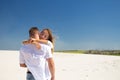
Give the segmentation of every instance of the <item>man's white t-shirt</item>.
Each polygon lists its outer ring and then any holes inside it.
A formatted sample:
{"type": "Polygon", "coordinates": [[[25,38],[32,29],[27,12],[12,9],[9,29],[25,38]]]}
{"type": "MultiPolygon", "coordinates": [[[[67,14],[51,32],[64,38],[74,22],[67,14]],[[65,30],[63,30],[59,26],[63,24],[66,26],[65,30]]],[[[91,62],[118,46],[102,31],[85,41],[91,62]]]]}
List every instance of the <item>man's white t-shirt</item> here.
{"type": "Polygon", "coordinates": [[[51,48],[48,46],[44,44],[39,44],[41,45],[41,49],[37,49],[34,45],[30,44],[26,45],[23,45],[20,50],[20,64],[21,64],[25,63],[27,66],[27,67],[29,70],[33,75],[35,79],[36,80],[46,80],[46,73],[45,69],[46,61],[48,58],[52,58],[51,48]]]}

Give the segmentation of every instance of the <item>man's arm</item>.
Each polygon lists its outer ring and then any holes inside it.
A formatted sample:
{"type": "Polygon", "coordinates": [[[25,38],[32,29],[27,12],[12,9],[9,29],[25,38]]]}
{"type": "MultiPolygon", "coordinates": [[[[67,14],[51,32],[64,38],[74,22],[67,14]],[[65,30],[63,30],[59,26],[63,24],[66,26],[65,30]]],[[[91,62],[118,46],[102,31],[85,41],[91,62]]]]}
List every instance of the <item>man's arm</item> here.
{"type": "Polygon", "coordinates": [[[27,67],[25,63],[24,57],[23,54],[22,48],[20,49],[19,58],[19,63],[20,67],[27,67]]]}
{"type": "Polygon", "coordinates": [[[53,58],[48,58],[47,61],[48,61],[48,65],[50,70],[51,76],[51,80],[55,80],[55,66],[53,58]]]}

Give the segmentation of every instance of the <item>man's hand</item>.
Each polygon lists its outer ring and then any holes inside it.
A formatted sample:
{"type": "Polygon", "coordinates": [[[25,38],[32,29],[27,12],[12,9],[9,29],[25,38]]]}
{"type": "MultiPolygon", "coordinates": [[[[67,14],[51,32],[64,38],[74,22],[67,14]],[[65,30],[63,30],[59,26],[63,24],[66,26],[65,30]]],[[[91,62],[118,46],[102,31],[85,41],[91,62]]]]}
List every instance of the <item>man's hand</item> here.
{"type": "Polygon", "coordinates": [[[20,64],[20,67],[27,67],[26,64],[20,64]]]}

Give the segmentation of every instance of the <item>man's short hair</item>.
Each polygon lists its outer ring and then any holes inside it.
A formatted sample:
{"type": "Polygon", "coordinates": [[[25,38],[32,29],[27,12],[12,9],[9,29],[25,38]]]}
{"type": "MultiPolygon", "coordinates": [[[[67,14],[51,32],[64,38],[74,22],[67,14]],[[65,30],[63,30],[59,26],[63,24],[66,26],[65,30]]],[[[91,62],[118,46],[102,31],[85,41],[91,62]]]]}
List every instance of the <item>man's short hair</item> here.
{"type": "Polygon", "coordinates": [[[34,36],[35,33],[40,31],[39,30],[37,27],[31,27],[29,31],[29,36],[31,36],[29,37],[34,36]]]}

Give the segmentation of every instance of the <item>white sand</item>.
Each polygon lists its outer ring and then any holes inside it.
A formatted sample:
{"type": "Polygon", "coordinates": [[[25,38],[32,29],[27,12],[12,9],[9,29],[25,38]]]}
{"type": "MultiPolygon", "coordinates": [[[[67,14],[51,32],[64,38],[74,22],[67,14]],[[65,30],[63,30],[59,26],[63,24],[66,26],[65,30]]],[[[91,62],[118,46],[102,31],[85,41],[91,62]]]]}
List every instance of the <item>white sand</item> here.
{"type": "MultiPolygon", "coordinates": [[[[82,54],[71,54],[55,53],[54,56],[56,67],[56,80],[120,80],[120,56],[110,56],[100,55],[82,54]]],[[[0,80],[25,80],[26,74],[26,69],[22,68],[19,67],[19,52],[17,51],[0,51],[0,80]]]]}

